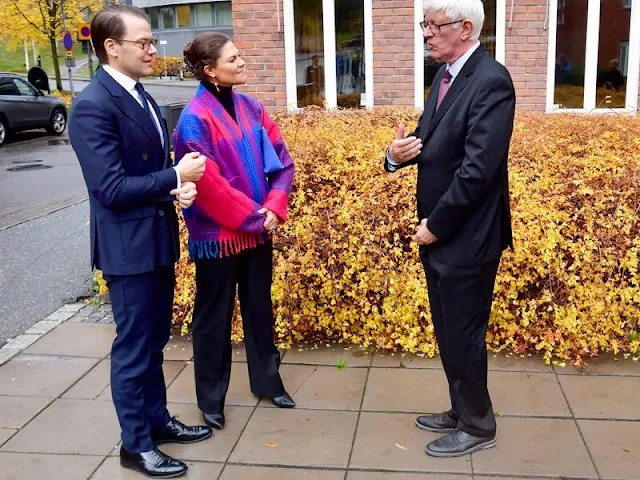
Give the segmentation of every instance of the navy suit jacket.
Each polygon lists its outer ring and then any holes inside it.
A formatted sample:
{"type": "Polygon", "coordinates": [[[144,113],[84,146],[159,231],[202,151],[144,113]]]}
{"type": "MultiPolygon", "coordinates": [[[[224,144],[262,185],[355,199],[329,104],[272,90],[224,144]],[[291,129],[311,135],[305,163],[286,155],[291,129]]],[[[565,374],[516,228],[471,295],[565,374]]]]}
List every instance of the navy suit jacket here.
{"type": "Polygon", "coordinates": [[[159,267],[173,264],[179,257],[178,225],[176,213],[169,192],[177,186],[177,175],[170,162],[168,131],[157,105],[149,95],[146,96],[162,125],[164,140],[164,148],[154,122],[137,101],[104,70],[100,69],[96,77],[78,96],[74,102],[69,121],[69,137],[79,160],[88,190],[90,204],[91,264],[109,275],[133,275],[152,271],[159,267]]]}
{"type": "MultiPolygon", "coordinates": [[[[437,110],[436,106],[440,82],[445,72],[444,64],[436,75],[416,131],[411,134],[422,139],[423,145],[420,155],[414,159],[401,165],[400,169],[413,164],[418,165],[417,206],[419,220],[427,217],[429,230],[439,239],[426,248],[435,260],[449,265],[468,266],[479,265],[500,258],[502,251],[512,244],[512,237],[507,164],[510,140],[513,127],[515,104],[515,92],[509,73],[480,46],[465,63],[437,110]]],[[[386,160],[384,169],[391,171],[386,160]]]]}

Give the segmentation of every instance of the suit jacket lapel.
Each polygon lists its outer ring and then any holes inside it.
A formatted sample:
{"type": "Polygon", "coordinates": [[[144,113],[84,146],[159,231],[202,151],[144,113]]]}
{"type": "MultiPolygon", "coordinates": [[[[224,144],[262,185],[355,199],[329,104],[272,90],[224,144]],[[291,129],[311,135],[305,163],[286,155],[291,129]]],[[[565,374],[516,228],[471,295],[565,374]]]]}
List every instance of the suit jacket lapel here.
{"type": "Polygon", "coordinates": [[[170,166],[169,153],[169,146],[170,139],[168,130],[168,126],[161,115],[161,113],[157,104],[153,98],[147,93],[147,99],[151,107],[155,112],[162,130],[164,150],[165,156],[165,163],[164,168],[168,168],[170,166]]]}
{"type": "MultiPolygon", "coordinates": [[[[479,46],[476,50],[466,62],[446,94],[440,106],[431,117],[423,138],[423,143],[426,138],[433,130],[437,125],[469,82],[468,78],[474,71],[476,66],[480,60],[486,53],[483,47],[479,46]]],[[[444,73],[443,69],[441,73],[438,77],[438,88],[434,91],[430,92],[430,97],[435,97],[437,103],[439,87],[439,83],[444,73]]]]}
{"type": "Polygon", "coordinates": [[[158,140],[157,129],[151,118],[140,104],[117,82],[106,72],[101,68],[98,73],[98,78],[111,94],[113,103],[128,117],[140,126],[147,136],[153,140],[158,140]]]}
{"type": "Polygon", "coordinates": [[[437,98],[438,98],[440,82],[447,67],[443,66],[438,71],[434,78],[431,89],[426,102],[423,116],[424,128],[421,127],[422,134],[421,137],[423,144],[426,138],[428,129],[436,110],[437,98]]]}

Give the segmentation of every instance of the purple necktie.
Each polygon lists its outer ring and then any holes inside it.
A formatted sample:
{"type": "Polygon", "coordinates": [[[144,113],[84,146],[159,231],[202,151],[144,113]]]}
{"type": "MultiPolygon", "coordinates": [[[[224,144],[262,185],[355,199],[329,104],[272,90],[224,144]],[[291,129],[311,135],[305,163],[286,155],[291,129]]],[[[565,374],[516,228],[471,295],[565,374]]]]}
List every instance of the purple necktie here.
{"type": "Polygon", "coordinates": [[[440,81],[440,85],[438,95],[436,110],[438,109],[440,105],[451,85],[452,76],[448,70],[447,70],[440,81]]]}

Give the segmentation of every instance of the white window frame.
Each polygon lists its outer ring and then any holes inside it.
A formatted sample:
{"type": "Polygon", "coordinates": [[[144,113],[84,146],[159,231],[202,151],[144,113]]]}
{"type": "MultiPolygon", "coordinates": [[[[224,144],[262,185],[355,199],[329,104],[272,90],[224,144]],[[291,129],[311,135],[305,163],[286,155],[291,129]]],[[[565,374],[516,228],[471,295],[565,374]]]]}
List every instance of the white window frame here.
{"type": "MultiPolygon", "coordinates": [[[[424,20],[423,0],[414,0],[414,55],[415,101],[414,105],[416,109],[422,109],[425,103],[424,96],[424,44],[423,33],[418,23],[424,20]]],[[[496,60],[504,65],[506,56],[506,0],[496,0],[496,60]]]]}
{"type": "Polygon", "coordinates": [[[631,8],[627,71],[625,108],[596,108],[597,61],[598,57],[601,0],[588,0],[588,8],[586,38],[584,93],[583,109],[562,109],[554,103],[555,85],[555,70],[557,39],[557,17],[559,0],[550,0],[550,12],[553,17],[550,22],[548,48],[546,111],[550,113],[609,113],[613,111],[623,113],[635,113],[638,109],[638,99],[640,56],[640,0],[630,0],[631,8]]]}
{"type": "MultiPolygon", "coordinates": [[[[335,21],[335,0],[322,0],[323,18],[324,61],[325,83],[325,101],[327,110],[337,108],[336,50],[335,21]]],[[[297,93],[294,5],[293,0],[284,0],[283,5],[285,52],[285,66],[287,109],[291,112],[299,112],[297,93]]],[[[363,0],[364,6],[365,86],[365,106],[371,109],[374,105],[373,60],[373,11],[372,0],[363,0]]]]}

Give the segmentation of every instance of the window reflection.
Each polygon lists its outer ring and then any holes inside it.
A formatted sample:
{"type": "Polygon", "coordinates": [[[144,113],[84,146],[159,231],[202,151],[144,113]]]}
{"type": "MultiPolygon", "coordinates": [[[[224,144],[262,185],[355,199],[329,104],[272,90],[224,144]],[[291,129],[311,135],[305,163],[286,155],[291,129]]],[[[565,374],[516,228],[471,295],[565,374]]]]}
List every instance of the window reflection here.
{"type": "Polygon", "coordinates": [[[298,107],[304,107],[310,105],[322,105],[325,99],[324,70],[324,49],[322,7],[322,1],[294,0],[294,17],[296,61],[296,75],[298,107]]]}
{"type": "Polygon", "coordinates": [[[364,60],[364,0],[335,0],[336,33],[336,67],[337,103],[339,107],[347,108],[364,106],[365,79],[364,60]]]}
{"type": "Polygon", "coordinates": [[[585,58],[588,0],[560,0],[558,4],[555,80],[554,103],[561,108],[583,108],[584,102],[585,58]]]}

